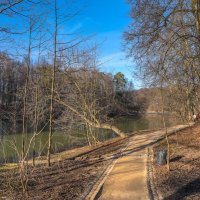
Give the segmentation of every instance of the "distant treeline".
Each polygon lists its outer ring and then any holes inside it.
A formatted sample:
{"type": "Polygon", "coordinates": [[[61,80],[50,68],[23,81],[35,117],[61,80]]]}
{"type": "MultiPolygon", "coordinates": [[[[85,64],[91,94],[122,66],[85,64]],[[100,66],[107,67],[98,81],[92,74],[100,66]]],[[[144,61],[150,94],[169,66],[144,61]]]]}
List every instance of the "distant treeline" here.
{"type": "MultiPolygon", "coordinates": [[[[108,116],[131,115],[144,112],[147,107],[146,98],[142,97],[134,90],[132,84],[127,81],[122,73],[117,73],[114,77],[113,75],[100,72],[89,64],[76,68],[66,67],[60,62],[56,69],[56,77],[54,107],[54,111],[53,113],[54,119],[53,123],[55,128],[64,129],[72,129],[78,125],[92,122],[96,120],[103,122],[105,122],[109,120],[108,116]]],[[[25,117],[26,129],[28,131],[44,127],[48,130],[49,118],[51,88],[52,65],[44,60],[39,64],[32,64],[28,73],[29,75],[28,83],[26,81],[27,71],[26,60],[20,61],[14,59],[2,52],[0,55],[0,110],[1,132],[6,133],[17,133],[22,131],[22,125],[23,117],[25,117]],[[25,85],[28,84],[26,94],[26,101],[24,101],[25,95],[25,85]],[[26,102],[26,109],[24,112],[24,102],[26,102]],[[23,116],[25,111],[26,116],[23,116]]]]}

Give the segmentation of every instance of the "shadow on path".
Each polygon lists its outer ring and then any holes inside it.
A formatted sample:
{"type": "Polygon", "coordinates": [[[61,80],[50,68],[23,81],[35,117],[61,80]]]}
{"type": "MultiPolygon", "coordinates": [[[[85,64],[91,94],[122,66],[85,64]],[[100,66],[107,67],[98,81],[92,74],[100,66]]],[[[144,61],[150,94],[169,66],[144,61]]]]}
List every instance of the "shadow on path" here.
{"type": "MultiPolygon", "coordinates": [[[[137,147],[130,150],[129,148],[129,150],[125,150],[123,153],[123,157],[124,156],[137,152],[141,150],[143,150],[147,147],[155,144],[160,141],[164,139],[163,137],[161,138],[160,138],[154,141],[150,142],[148,142],[148,143],[137,147]]],[[[137,143],[136,144],[137,146],[137,143]]]]}
{"type": "Polygon", "coordinates": [[[188,183],[184,186],[178,190],[173,194],[163,199],[166,200],[181,200],[185,198],[200,192],[200,178],[198,178],[193,181],[188,183]]]}

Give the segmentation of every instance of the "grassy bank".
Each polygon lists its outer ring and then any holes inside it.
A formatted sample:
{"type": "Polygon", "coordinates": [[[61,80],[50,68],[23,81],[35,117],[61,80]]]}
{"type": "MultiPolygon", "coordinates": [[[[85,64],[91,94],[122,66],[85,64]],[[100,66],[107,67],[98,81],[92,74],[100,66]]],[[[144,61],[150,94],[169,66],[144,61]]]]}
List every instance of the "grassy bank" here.
{"type": "MultiPolygon", "coordinates": [[[[27,165],[28,187],[30,199],[80,199],[87,193],[94,183],[106,168],[112,160],[112,155],[118,153],[122,147],[124,148],[129,139],[128,137],[123,139],[117,138],[111,139],[105,142],[101,143],[94,147],[89,146],[78,148],[53,155],[52,159],[53,163],[51,167],[46,167],[46,163],[45,158],[40,158],[40,161],[38,161],[36,167],[32,167],[32,165],[27,165]]],[[[9,165],[1,167],[0,178],[0,198],[12,199],[16,199],[20,200],[24,198],[20,181],[20,176],[18,168],[13,166],[9,164],[9,165]]]]}

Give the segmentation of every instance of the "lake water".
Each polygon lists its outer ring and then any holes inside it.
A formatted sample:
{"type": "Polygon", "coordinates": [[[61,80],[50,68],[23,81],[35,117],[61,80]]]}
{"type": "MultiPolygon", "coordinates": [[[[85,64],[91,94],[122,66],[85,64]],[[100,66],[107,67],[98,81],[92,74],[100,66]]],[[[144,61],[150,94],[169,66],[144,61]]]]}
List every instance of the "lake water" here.
{"type": "MultiPolygon", "coordinates": [[[[134,131],[152,129],[156,129],[163,128],[162,115],[158,114],[147,114],[141,117],[122,117],[114,121],[113,120],[113,124],[128,134],[134,131]]],[[[75,147],[87,145],[87,140],[85,136],[85,130],[80,131],[72,134],[61,132],[55,132],[53,136],[53,148],[54,152],[58,152],[66,149],[70,149],[75,147]]],[[[0,141],[0,162],[15,162],[17,157],[17,153],[21,148],[22,134],[16,134],[14,135],[7,135],[1,136],[0,141]]],[[[48,132],[42,132],[36,139],[35,143],[35,147],[37,154],[41,155],[45,155],[47,150],[48,138],[48,132]]],[[[111,138],[116,137],[116,134],[111,131],[100,129],[102,130],[96,130],[96,136],[99,141],[104,141],[111,138]]],[[[180,121],[175,117],[171,115],[166,115],[166,125],[169,127],[180,123],[180,121]]],[[[33,134],[28,134],[27,141],[29,141],[33,134]]],[[[30,158],[33,150],[33,144],[30,149],[30,158]]]]}

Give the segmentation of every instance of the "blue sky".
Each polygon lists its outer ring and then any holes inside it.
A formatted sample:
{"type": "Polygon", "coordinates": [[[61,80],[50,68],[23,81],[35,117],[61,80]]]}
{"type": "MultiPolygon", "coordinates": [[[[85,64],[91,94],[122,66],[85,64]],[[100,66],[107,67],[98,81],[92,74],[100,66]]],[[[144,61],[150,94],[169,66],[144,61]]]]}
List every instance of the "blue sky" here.
{"type": "MultiPolygon", "coordinates": [[[[123,49],[123,32],[127,30],[128,26],[131,22],[129,15],[130,7],[126,0],[69,0],[68,6],[62,6],[63,2],[65,5],[68,0],[58,0],[59,5],[64,13],[68,13],[69,11],[74,10],[80,9],[80,13],[74,18],[70,21],[65,24],[61,27],[61,31],[70,33],[75,32],[84,37],[91,35],[95,35],[91,38],[91,42],[98,44],[98,53],[99,59],[102,64],[100,67],[100,70],[106,72],[114,74],[120,71],[120,72],[124,73],[126,78],[133,81],[132,74],[134,67],[134,63],[129,60],[125,57],[125,53],[123,49]],[[73,8],[71,2],[75,2],[73,8]]],[[[28,25],[25,19],[22,19],[21,16],[14,16],[14,18],[9,18],[5,16],[1,16],[1,20],[0,24],[11,24],[20,30],[23,28],[27,29],[28,25]]],[[[17,47],[27,44],[27,34],[23,36],[20,35],[16,42],[17,47]]],[[[42,12],[42,6],[38,9],[37,7],[37,12],[42,12]]],[[[48,21],[52,26],[52,19],[49,17],[48,21]]],[[[53,15],[52,9],[49,14],[53,15]]],[[[6,47],[11,49],[7,43],[6,47]]],[[[11,42],[10,45],[14,45],[11,42]]],[[[50,7],[53,6],[49,4],[50,7]]]]}
{"type": "Polygon", "coordinates": [[[101,60],[102,64],[100,68],[102,71],[109,72],[113,74],[120,71],[124,73],[126,77],[130,80],[132,80],[132,72],[134,64],[129,60],[125,57],[125,53],[123,49],[123,32],[127,30],[128,26],[131,22],[129,15],[130,7],[126,0],[87,0],[84,4],[82,13],[78,18],[72,29],[73,30],[82,31],[80,32],[84,35],[96,34],[92,39],[92,40],[100,44],[98,51],[100,60],[101,60]]]}

